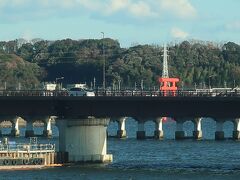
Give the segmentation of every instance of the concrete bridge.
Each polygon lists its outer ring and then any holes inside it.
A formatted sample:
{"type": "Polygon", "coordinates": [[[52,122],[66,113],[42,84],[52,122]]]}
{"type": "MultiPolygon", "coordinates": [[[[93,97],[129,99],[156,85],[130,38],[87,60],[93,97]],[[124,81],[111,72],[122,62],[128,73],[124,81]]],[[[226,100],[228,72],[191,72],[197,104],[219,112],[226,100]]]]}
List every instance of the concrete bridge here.
{"type": "Polygon", "coordinates": [[[216,97],[208,96],[178,96],[174,97],[152,96],[107,96],[85,97],[55,96],[0,96],[0,120],[10,119],[13,123],[13,128],[12,133],[18,134],[17,120],[19,116],[27,121],[27,127],[26,136],[33,135],[32,123],[36,120],[42,119],[46,123],[45,134],[51,133],[51,128],[48,120],[55,117],[57,126],[59,130],[59,144],[60,158],[64,161],[68,160],[72,162],[86,161],[103,162],[112,160],[112,156],[107,153],[106,128],[111,118],[116,119],[119,125],[118,134],[119,139],[126,137],[125,124],[126,117],[133,117],[138,123],[137,139],[145,139],[144,123],[151,118],[153,119],[156,125],[154,134],[156,139],[162,139],[163,135],[162,122],[164,117],[171,117],[177,122],[177,128],[175,134],[175,139],[184,139],[185,133],[183,130],[183,123],[191,118],[194,123],[194,127],[193,138],[198,139],[202,138],[201,117],[211,117],[217,122],[217,126],[215,134],[215,138],[218,140],[224,139],[223,125],[224,121],[231,119],[234,123],[233,135],[233,139],[240,139],[240,111],[238,110],[240,106],[240,96],[220,96],[216,97]]]}

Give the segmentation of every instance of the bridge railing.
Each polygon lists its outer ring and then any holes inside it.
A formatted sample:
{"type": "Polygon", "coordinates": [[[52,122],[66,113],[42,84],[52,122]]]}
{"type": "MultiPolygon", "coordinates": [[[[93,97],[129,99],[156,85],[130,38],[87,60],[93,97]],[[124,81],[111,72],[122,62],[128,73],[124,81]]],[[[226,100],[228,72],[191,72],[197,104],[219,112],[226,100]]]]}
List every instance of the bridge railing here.
{"type": "MultiPolygon", "coordinates": [[[[194,90],[179,90],[174,92],[172,91],[154,91],[148,90],[150,91],[138,90],[127,90],[115,91],[105,90],[107,91],[100,90],[96,90],[95,92],[95,96],[112,96],[116,97],[129,96],[139,96],[160,97],[170,97],[168,96],[187,97],[240,97],[240,91],[233,90],[219,91],[214,91],[212,92],[207,89],[205,90],[200,91],[194,90]]],[[[69,96],[69,93],[66,91],[56,91],[36,90],[23,90],[19,91],[19,90],[12,91],[8,91],[4,90],[5,91],[0,91],[0,96],[69,96]]]]}
{"type": "Polygon", "coordinates": [[[23,144],[20,143],[16,144],[0,144],[0,152],[5,152],[3,151],[12,152],[20,152],[18,151],[25,152],[35,152],[42,151],[42,152],[46,151],[50,152],[50,151],[54,152],[55,150],[55,145],[53,144],[23,144]]]}
{"type": "Polygon", "coordinates": [[[68,95],[67,91],[56,91],[40,90],[13,90],[9,91],[5,90],[1,90],[3,91],[0,91],[0,96],[68,96],[68,95]]]}
{"type": "Polygon", "coordinates": [[[96,91],[96,96],[142,96],[161,97],[178,96],[182,97],[186,96],[187,97],[218,97],[216,96],[221,97],[240,96],[240,91],[229,91],[231,90],[226,91],[216,92],[212,92],[208,90],[199,92],[200,91],[190,90],[186,90],[170,91],[147,91],[126,90],[122,91],[96,91]]]}

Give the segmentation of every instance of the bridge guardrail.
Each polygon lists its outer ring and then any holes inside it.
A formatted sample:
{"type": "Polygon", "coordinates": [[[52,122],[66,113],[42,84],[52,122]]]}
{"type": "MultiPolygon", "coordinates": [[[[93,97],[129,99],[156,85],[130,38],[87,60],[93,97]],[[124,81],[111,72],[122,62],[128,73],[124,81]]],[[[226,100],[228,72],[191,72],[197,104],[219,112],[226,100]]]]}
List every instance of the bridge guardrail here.
{"type": "Polygon", "coordinates": [[[2,151],[9,152],[20,152],[18,151],[25,152],[39,152],[39,151],[43,152],[47,151],[48,152],[54,152],[55,150],[55,145],[53,144],[0,144],[0,152],[4,152],[2,151]]]}
{"type": "MultiPolygon", "coordinates": [[[[118,97],[126,96],[130,97],[135,96],[139,96],[160,97],[167,97],[171,96],[182,97],[240,97],[240,91],[233,90],[229,91],[230,90],[218,92],[210,92],[207,88],[206,91],[202,91],[200,92],[193,90],[188,90],[168,91],[152,91],[130,90],[112,91],[108,90],[106,91],[100,90],[96,90],[95,92],[95,96],[111,96],[118,97]]],[[[56,91],[36,90],[20,90],[10,91],[2,90],[4,91],[0,91],[0,96],[69,96],[68,92],[66,91],[59,91],[61,90],[56,91]]]]}

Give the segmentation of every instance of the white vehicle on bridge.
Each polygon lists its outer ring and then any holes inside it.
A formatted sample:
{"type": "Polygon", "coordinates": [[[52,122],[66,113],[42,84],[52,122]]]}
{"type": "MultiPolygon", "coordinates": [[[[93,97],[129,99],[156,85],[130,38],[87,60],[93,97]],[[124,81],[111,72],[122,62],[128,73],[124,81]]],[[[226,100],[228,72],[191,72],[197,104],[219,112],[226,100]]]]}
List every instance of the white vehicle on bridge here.
{"type": "Polygon", "coordinates": [[[71,96],[95,96],[95,93],[93,91],[82,88],[77,87],[73,87],[75,88],[71,88],[68,92],[68,95],[71,96]]]}

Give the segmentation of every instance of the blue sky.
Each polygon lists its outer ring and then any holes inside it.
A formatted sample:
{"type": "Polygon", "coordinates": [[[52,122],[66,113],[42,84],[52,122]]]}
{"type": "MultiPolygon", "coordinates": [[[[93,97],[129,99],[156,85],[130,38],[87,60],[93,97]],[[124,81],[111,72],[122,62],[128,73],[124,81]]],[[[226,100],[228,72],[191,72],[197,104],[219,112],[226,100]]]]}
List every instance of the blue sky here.
{"type": "Polygon", "coordinates": [[[123,47],[128,47],[134,44],[159,44],[194,39],[198,40],[219,42],[232,41],[240,44],[240,0],[0,0],[0,40],[10,40],[23,37],[27,39],[40,38],[52,40],[69,38],[76,39],[86,39],[91,38],[98,39],[102,37],[101,31],[105,33],[105,37],[116,39],[120,42],[123,47]]]}

